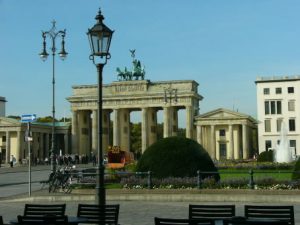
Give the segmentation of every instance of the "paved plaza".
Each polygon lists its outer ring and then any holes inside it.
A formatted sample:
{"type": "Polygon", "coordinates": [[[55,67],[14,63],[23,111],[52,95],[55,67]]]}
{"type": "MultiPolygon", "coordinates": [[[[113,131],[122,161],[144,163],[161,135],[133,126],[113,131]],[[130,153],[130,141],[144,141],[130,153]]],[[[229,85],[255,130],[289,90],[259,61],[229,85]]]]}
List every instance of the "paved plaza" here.
{"type": "MultiPolygon", "coordinates": [[[[226,190],[199,192],[196,190],[150,190],[152,191],[142,190],[129,191],[123,190],[107,190],[107,204],[120,204],[120,212],[119,223],[122,225],[154,225],[154,217],[163,217],[184,218],[188,218],[188,204],[236,204],[236,215],[242,216],[244,204],[286,205],[294,205],[295,213],[296,224],[300,225],[300,197],[298,191],[292,192],[283,192],[283,194],[269,195],[264,193],[260,196],[256,196],[256,192],[252,190],[236,190],[226,191],[226,190]]],[[[0,215],[3,215],[5,222],[15,219],[19,214],[23,214],[24,204],[29,202],[50,204],[51,203],[67,203],[67,215],[76,216],[77,207],[78,203],[94,203],[94,198],[93,189],[88,193],[81,194],[74,191],[70,195],[58,194],[49,196],[46,189],[41,191],[41,185],[38,181],[46,178],[49,173],[48,167],[35,167],[33,173],[32,196],[28,197],[28,176],[26,168],[0,168],[0,215]]]]}

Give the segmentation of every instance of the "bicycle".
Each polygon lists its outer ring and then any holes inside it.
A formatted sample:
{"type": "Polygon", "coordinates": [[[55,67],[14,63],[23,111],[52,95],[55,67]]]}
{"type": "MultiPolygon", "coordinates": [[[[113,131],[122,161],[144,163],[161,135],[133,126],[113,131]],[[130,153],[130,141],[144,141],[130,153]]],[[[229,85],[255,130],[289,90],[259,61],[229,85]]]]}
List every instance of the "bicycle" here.
{"type": "Polygon", "coordinates": [[[65,193],[70,193],[72,190],[71,183],[72,185],[72,171],[73,167],[67,166],[66,167],[60,168],[55,171],[55,172],[50,174],[49,177],[49,193],[51,192],[55,192],[60,189],[65,193]]]}

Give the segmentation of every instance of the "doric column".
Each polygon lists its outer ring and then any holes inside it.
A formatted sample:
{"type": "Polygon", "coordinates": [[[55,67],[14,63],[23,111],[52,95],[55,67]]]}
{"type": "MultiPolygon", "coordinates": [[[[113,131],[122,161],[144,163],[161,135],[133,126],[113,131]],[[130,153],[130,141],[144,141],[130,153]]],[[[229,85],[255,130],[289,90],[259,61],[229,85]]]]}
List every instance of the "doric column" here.
{"type": "Polygon", "coordinates": [[[197,142],[202,145],[202,126],[201,125],[197,125],[197,142]]]}
{"type": "Polygon", "coordinates": [[[21,135],[21,131],[17,131],[17,136],[16,151],[15,157],[18,163],[20,158],[21,160],[22,158],[22,152],[21,145],[22,147],[21,143],[23,140],[21,135]]]}
{"type": "Polygon", "coordinates": [[[78,147],[79,151],[78,151],[80,155],[85,154],[90,155],[91,148],[90,139],[90,123],[91,118],[90,111],[86,110],[82,110],[78,112],[78,126],[79,128],[77,138],[79,140],[78,143],[78,147]]]}
{"type": "Polygon", "coordinates": [[[146,108],[142,108],[142,124],[141,131],[142,135],[141,133],[142,139],[142,153],[144,153],[144,152],[148,146],[148,134],[149,136],[148,131],[148,109],[146,108]]]}
{"type": "Polygon", "coordinates": [[[47,157],[49,160],[50,152],[49,154],[50,146],[50,141],[49,143],[50,139],[50,135],[51,134],[47,133],[45,135],[45,149],[46,147],[45,152],[46,155],[44,156],[47,157]]]}
{"type": "Polygon", "coordinates": [[[119,130],[120,132],[119,128],[120,130],[119,121],[119,109],[114,109],[114,111],[113,109],[114,113],[113,130],[113,145],[116,146],[120,146],[120,135],[119,130]]]}
{"type": "Polygon", "coordinates": [[[186,109],[186,136],[187,138],[191,138],[192,140],[193,136],[193,110],[192,106],[187,106],[186,109]]]}
{"type": "MultiPolygon", "coordinates": [[[[78,146],[78,114],[77,112],[79,111],[73,111],[72,116],[72,153],[77,154],[79,153],[78,146]]],[[[49,157],[49,147],[48,149],[49,143],[49,134],[46,135],[47,147],[47,153],[48,151],[47,157],[49,157]]]]}
{"type": "Polygon", "coordinates": [[[8,131],[6,131],[6,163],[9,163],[11,154],[10,143],[10,132],[8,131]]]}
{"type": "Polygon", "coordinates": [[[92,113],[92,151],[96,156],[97,154],[98,138],[97,121],[98,117],[97,119],[98,114],[97,116],[97,110],[93,110],[92,113]]]}
{"type": "Polygon", "coordinates": [[[119,116],[119,125],[120,144],[121,150],[125,151],[129,151],[130,149],[130,113],[129,109],[120,109],[119,116]]]}
{"type": "Polygon", "coordinates": [[[229,129],[228,133],[229,137],[229,143],[228,152],[227,159],[234,159],[234,149],[233,134],[233,125],[231,124],[229,124],[229,129]]]}
{"type": "Polygon", "coordinates": [[[215,126],[213,125],[211,125],[211,133],[210,138],[211,136],[210,141],[210,148],[211,150],[210,149],[212,159],[216,159],[216,154],[215,139],[215,126]]]}
{"type": "Polygon", "coordinates": [[[102,126],[103,126],[102,131],[102,144],[103,152],[106,153],[107,153],[109,144],[111,143],[109,143],[110,125],[110,110],[103,110],[102,117],[103,115],[102,126]]]}
{"type": "Polygon", "coordinates": [[[170,125],[171,124],[170,121],[170,107],[164,107],[163,118],[164,122],[163,133],[164,135],[163,136],[164,138],[169,137],[171,136],[170,125]]]}
{"type": "Polygon", "coordinates": [[[148,123],[147,128],[148,126],[147,136],[148,140],[147,145],[148,143],[147,147],[148,147],[157,141],[157,109],[153,108],[148,108],[147,111],[148,111],[147,116],[148,114],[148,123]]]}
{"type": "Polygon", "coordinates": [[[248,136],[247,132],[247,128],[246,124],[242,124],[242,137],[243,145],[242,143],[243,149],[243,159],[247,159],[248,157],[248,153],[247,136],[248,136]]]}
{"type": "Polygon", "coordinates": [[[177,136],[178,134],[178,112],[177,108],[173,107],[171,107],[170,110],[171,111],[170,114],[171,118],[170,118],[172,122],[171,123],[171,135],[173,136],[177,136]]]}

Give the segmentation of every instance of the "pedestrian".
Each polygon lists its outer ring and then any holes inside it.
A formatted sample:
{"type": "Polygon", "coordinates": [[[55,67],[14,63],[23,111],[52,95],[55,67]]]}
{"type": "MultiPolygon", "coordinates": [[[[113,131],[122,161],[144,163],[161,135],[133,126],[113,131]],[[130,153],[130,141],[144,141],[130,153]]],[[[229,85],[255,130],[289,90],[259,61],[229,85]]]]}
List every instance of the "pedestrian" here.
{"type": "Polygon", "coordinates": [[[14,157],[15,156],[11,155],[10,160],[10,167],[13,168],[13,163],[14,157]]]}

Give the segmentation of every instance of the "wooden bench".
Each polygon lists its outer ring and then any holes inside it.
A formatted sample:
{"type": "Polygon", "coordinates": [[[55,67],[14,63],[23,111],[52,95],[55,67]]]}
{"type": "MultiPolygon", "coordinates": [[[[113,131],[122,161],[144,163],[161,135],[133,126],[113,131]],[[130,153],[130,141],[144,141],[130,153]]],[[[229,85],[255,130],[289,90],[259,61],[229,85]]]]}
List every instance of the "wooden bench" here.
{"type": "Polygon", "coordinates": [[[44,216],[23,216],[19,215],[18,218],[18,224],[21,225],[42,225],[40,224],[47,225],[68,225],[68,217],[64,215],[65,216],[59,216],[55,215],[51,216],[48,215],[44,216]]]}
{"type": "Polygon", "coordinates": [[[250,205],[245,205],[244,207],[245,213],[245,217],[251,219],[251,218],[256,219],[254,218],[272,219],[289,222],[287,223],[290,225],[295,225],[294,212],[294,207],[292,206],[270,206],[250,205]]]}
{"type": "Polygon", "coordinates": [[[64,216],[65,214],[66,204],[25,204],[24,214],[22,215],[27,216],[49,216],[53,215],[58,216],[64,216]]]}
{"type": "Polygon", "coordinates": [[[84,223],[95,224],[100,224],[104,225],[105,224],[116,225],[118,224],[119,210],[119,204],[112,205],[108,205],[88,204],[78,204],[77,217],[82,217],[88,219],[88,222],[84,222],[84,223]]]}
{"type": "Polygon", "coordinates": [[[162,218],[156,217],[154,218],[155,224],[156,225],[213,225],[215,224],[213,219],[200,219],[196,220],[184,219],[166,218],[162,218]]]}
{"type": "Polygon", "coordinates": [[[189,219],[199,219],[203,218],[220,219],[230,218],[235,216],[235,205],[191,205],[190,203],[189,208],[189,219]]]}

